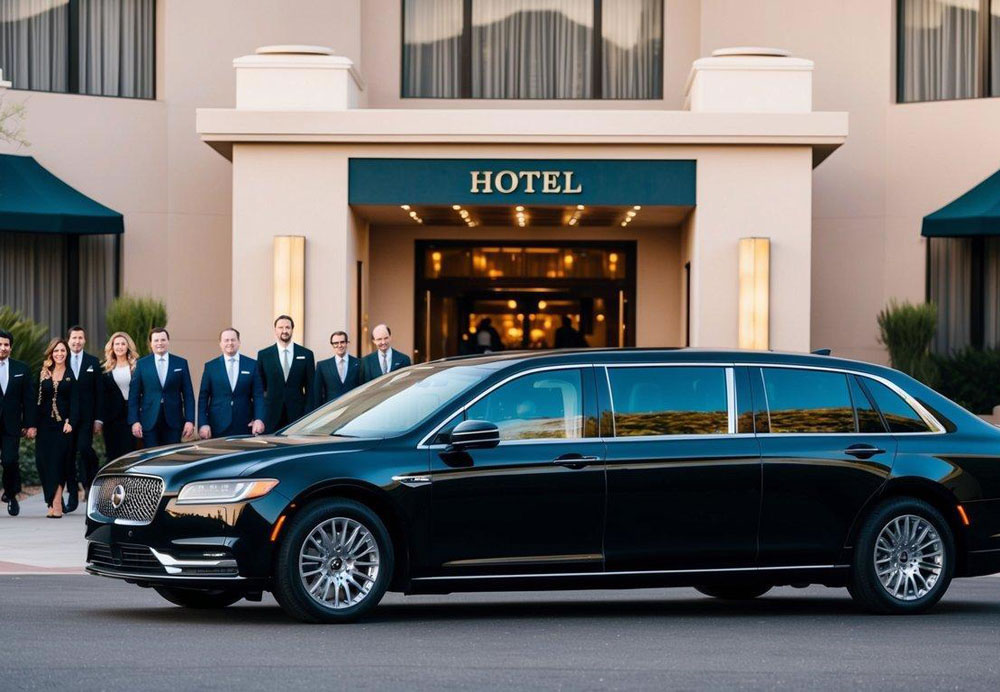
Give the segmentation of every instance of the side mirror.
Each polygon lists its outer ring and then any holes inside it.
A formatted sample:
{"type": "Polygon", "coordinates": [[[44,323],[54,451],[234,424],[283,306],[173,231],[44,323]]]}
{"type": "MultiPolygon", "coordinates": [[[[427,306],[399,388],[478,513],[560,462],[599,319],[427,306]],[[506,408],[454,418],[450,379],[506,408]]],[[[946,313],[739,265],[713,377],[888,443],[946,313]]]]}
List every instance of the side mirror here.
{"type": "Polygon", "coordinates": [[[477,420],[466,420],[456,426],[451,433],[450,451],[464,451],[474,449],[496,448],[500,441],[500,434],[496,425],[489,422],[477,420]]]}

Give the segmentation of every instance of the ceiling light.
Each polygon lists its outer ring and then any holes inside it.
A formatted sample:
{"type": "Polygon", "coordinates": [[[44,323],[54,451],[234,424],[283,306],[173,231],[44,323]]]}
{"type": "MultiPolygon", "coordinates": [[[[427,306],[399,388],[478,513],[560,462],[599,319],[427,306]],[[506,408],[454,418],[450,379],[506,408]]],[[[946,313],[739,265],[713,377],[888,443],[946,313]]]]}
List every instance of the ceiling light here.
{"type": "Polygon", "coordinates": [[[628,211],[626,215],[630,218],[636,216],[636,212],[631,210],[629,211],[628,211]]]}
{"type": "Polygon", "coordinates": [[[623,227],[625,227],[627,226],[627,222],[626,221],[622,221],[620,225],[623,227]]]}
{"type": "Polygon", "coordinates": [[[634,208],[633,209],[637,211],[642,209],[640,205],[636,205],[632,207],[634,208]]]}
{"type": "Polygon", "coordinates": [[[404,205],[401,205],[401,209],[406,210],[410,210],[410,205],[406,204],[402,204],[404,205]]]}
{"type": "Polygon", "coordinates": [[[576,208],[581,211],[585,209],[585,206],[581,204],[578,204],[576,208]]]}
{"type": "Polygon", "coordinates": [[[515,210],[518,212],[522,212],[524,211],[524,207],[520,205],[519,205],[515,207],[515,210]]]}
{"type": "Polygon", "coordinates": [[[461,206],[457,204],[452,205],[452,207],[453,210],[460,210],[461,208],[461,206]]]}

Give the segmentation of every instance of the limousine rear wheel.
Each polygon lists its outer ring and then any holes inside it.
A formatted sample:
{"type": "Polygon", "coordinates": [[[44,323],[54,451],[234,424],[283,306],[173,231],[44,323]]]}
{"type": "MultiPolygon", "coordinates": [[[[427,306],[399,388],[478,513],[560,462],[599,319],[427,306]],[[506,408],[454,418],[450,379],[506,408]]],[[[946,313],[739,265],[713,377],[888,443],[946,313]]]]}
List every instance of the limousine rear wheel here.
{"type": "Polygon", "coordinates": [[[887,614],[904,614],[924,612],[938,602],[948,588],[954,571],[955,551],[953,534],[948,523],[933,506],[916,498],[891,498],[878,505],[863,522],[857,542],[851,572],[849,592],[860,605],[871,612],[887,614]]]}
{"type": "Polygon", "coordinates": [[[751,600],[759,597],[771,590],[772,585],[756,584],[736,584],[734,585],[724,585],[696,586],[695,589],[705,595],[722,600],[751,600]]]}
{"type": "Polygon", "coordinates": [[[348,499],[332,499],[317,502],[305,508],[293,521],[279,549],[274,582],[274,595],[286,612],[300,620],[317,623],[337,623],[355,620],[376,606],[386,591],[393,572],[393,546],[388,532],[377,514],[363,504],[348,499]]]}
{"type": "Polygon", "coordinates": [[[161,586],[155,586],[154,590],[162,597],[173,604],[184,607],[196,609],[217,609],[227,607],[242,599],[244,595],[242,591],[227,589],[202,590],[161,586]]]}

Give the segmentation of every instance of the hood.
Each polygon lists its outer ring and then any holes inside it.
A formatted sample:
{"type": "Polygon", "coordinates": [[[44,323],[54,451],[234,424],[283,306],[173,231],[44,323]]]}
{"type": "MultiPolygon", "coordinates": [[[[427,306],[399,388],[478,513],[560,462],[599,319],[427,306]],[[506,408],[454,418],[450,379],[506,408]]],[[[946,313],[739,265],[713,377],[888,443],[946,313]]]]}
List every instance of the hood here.
{"type": "Polygon", "coordinates": [[[149,450],[141,450],[121,457],[101,469],[100,475],[119,473],[149,474],[164,478],[169,488],[174,480],[189,481],[205,475],[218,478],[223,476],[236,477],[244,475],[260,463],[275,460],[303,452],[314,453],[321,452],[342,453],[370,449],[379,443],[379,439],[304,436],[300,437],[278,436],[243,437],[224,438],[157,447],[149,450]]]}

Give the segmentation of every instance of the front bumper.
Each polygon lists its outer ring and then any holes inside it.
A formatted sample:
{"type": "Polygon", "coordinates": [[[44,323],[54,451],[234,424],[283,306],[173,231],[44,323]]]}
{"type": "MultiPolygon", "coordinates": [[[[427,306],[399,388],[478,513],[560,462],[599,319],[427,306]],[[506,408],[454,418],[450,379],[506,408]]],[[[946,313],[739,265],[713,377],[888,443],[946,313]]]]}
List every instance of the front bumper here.
{"type": "Polygon", "coordinates": [[[289,501],[273,490],[268,495],[250,502],[213,505],[177,505],[175,494],[162,497],[152,520],[147,524],[114,523],[99,515],[88,514],[86,537],[89,543],[86,569],[89,573],[147,585],[160,583],[189,586],[214,585],[217,589],[219,582],[244,582],[265,583],[271,576],[274,545],[270,540],[274,524],[289,501]]]}

